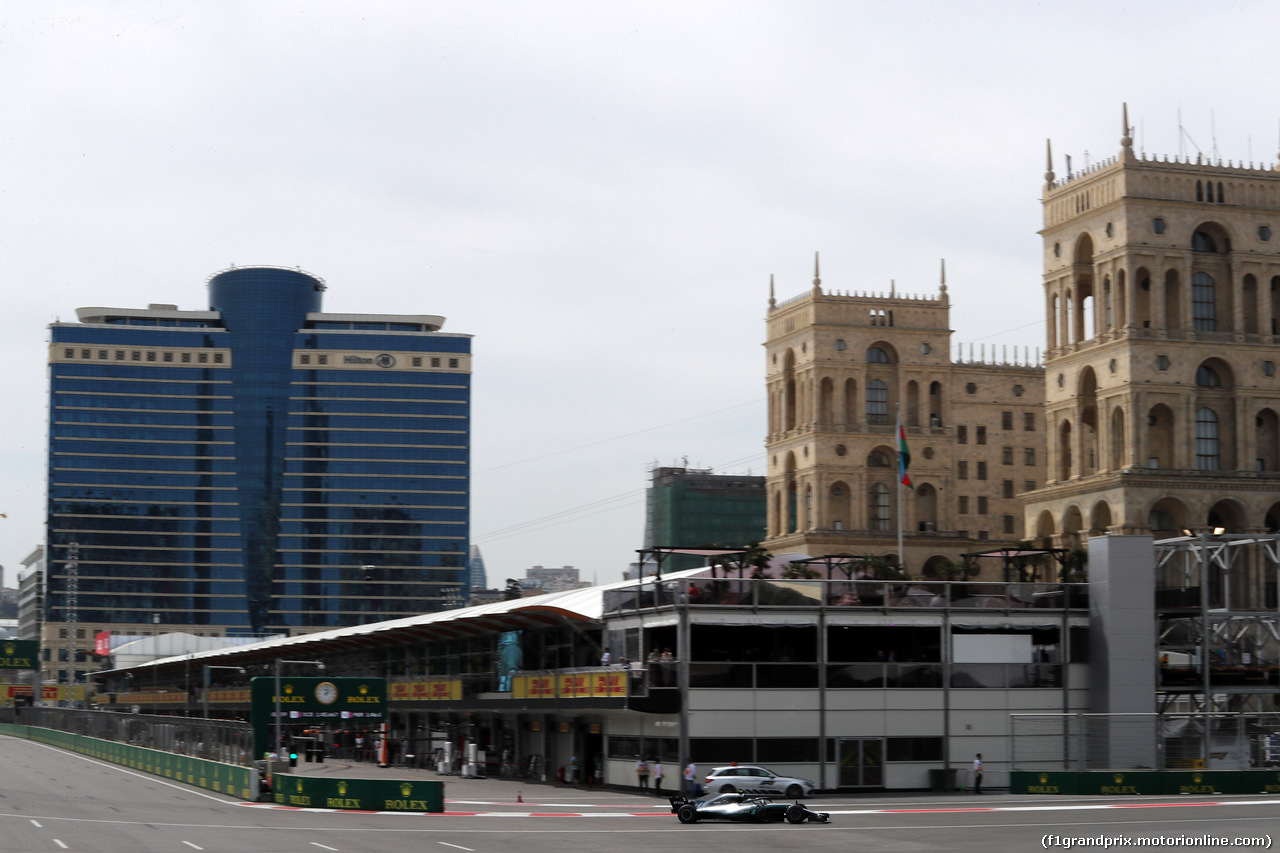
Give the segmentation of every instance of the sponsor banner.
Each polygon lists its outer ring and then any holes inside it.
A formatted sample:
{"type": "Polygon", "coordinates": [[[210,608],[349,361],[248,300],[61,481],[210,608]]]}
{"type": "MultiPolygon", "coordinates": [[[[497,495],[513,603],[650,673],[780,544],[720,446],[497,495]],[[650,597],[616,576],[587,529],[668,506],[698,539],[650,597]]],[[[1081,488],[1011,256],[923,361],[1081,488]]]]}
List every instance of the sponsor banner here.
{"type": "Polygon", "coordinates": [[[1010,792],[1017,794],[1108,795],[1113,796],[1153,794],[1172,795],[1202,795],[1280,793],[1280,770],[1212,771],[1178,771],[1041,772],[1017,771],[1010,774],[1010,792]]]}
{"type": "Polygon", "coordinates": [[[405,682],[395,682],[390,685],[390,701],[433,701],[456,700],[462,698],[462,684],[460,679],[430,679],[432,680],[405,682]]]}
{"type": "Polygon", "coordinates": [[[400,811],[440,813],[444,811],[444,783],[436,780],[420,781],[317,778],[284,774],[274,774],[273,800],[278,804],[301,808],[322,808],[373,811],[400,811]]]}
{"type": "Polygon", "coordinates": [[[136,704],[165,705],[169,706],[185,704],[188,700],[188,694],[184,692],[154,691],[150,692],[116,693],[116,702],[120,704],[136,704]]]}
{"type": "Polygon", "coordinates": [[[111,654],[112,644],[111,640],[112,636],[111,631],[102,631],[95,634],[94,653],[97,656],[107,656],[111,654]]]}
{"type": "Polygon", "coordinates": [[[251,691],[247,689],[236,689],[228,688],[214,689],[210,688],[206,693],[207,701],[211,703],[226,704],[248,704],[251,700],[251,691]]]}
{"type": "Polygon", "coordinates": [[[551,675],[519,676],[512,679],[512,699],[599,698],[625,698],[627,694],[627,670],[608,670],[603,671],[562,674],[558,676],[551,675]]]}
{"type": "Polygon", "coordinates": [[[0,669],[18,669],[29,670],[38,668],[39,645],[38,641],[30,640],[2,640],[0,644],[0,669]]]}

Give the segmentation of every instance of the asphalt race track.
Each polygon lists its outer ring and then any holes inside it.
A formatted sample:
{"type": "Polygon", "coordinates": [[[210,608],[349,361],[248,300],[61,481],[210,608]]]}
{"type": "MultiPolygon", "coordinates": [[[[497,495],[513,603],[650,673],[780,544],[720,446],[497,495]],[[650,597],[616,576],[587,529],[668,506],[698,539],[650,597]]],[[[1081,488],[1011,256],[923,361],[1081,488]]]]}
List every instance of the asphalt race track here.
{"type": "Polygon", "coordinates": [[[326,811],[245,803],[21,739],[0,737],[0,853],[71,850],[98,853],[266,853],[470,851],[474,853],[572,853],[576,851],[642,853],[658,850],[757,851],[1021,851],[1068,848],[1045,841],[1046,835],[1070,838],[1109,839],[1116,850],[1137,838],[1161,836],[1193,840],[1145,847],[1168,850],[1239,850],[1237,846],[1198,843],[1199,838],[1262,838],[1268,850],[1273,835],[1280,839],[1280,796],[1076,798],[952,794],[822,795],[806,801],[813,809],[832,813],[831,824],[745,826],[733,824],[679,825],[663,800],[613,790],[590,791],[501,780],[446,780],[446,815],[326,811]]]}

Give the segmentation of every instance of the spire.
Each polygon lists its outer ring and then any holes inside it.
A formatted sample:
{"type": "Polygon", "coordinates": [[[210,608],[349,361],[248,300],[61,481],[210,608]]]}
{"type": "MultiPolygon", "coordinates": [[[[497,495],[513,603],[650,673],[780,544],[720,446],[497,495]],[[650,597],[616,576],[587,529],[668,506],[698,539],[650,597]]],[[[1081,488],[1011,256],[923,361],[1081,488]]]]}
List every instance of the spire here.
{"type": "Polygon", "coordinates": [[[890,295],[891,299],[896,297],[896,280],[891,279],[891,284],[890,295]]]}
{"type": "Polygon", "coordinates": [[[770,274],[769,291],[769,296],[768,305],[770,310],[773,310],[776,306],[774,275],[770,274]]]}
{"type": "Polygon", "coordinates": [[[947,287],[946,280],[946,274],[945,259],[941,259],[941,270],[939,291],[940,293],[940,301],[944,303],[948,303],[947,287]]]}
{"type": "Polygon", "coordinates": [[[1127,108],[1127,102],[1124,101],[1122,109],[1122,136],[1121,141],[1123,158],[1127,161],[1131,161],[1135,159],[1133,152],[1133,140],[1130,133],[1131,129],[1129,123],[1127,108]]]}
{"type": "Polygon", "coordinates": [[[1052,166],[1052,157],[1051,140],[1046,138],[1046,165],[1045,180],[1046,184],[1052,185],[1055,179],[1055,175],[1052,166]]]}
{"type": "Polygon", "coordinates": [[[814,275],[812,291],[816,295],[822,294],[819,262],[819,253],[815,251],[814,275]]]}

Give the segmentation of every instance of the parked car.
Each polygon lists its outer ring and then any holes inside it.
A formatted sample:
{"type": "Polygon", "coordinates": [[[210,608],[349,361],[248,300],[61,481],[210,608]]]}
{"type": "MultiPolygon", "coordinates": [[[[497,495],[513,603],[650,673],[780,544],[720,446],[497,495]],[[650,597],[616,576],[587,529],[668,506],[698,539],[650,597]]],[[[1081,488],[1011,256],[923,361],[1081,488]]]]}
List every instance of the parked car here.
{"type": "Polygon", "coordinates": [[[780,796],[790,799],[811,796],[817,786],[812,781],[800,778],[780,776],[763,767],[757,766],[734,766],[714,767],[705,780],[705,789],[712,793],[741,793],[771,796],[780,796]]]}
{"type": "Polygon", "coordinates": [[[786,821],[795,825],[806,821],[825,823],[830,821],[830,813],[817,813],[798,803],[776,803],[768,798],[737,793],[729,793],[698,800],[691,800],[682,796],[669,797],[672,811],[682,824],[692,824],[704,820],[761,823],[786,821]]]}

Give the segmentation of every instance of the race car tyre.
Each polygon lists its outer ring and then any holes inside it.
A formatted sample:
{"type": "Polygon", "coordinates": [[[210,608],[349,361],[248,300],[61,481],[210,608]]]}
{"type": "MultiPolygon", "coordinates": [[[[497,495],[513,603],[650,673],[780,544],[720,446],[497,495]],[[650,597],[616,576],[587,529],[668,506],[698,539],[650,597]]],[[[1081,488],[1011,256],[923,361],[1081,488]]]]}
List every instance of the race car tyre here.
{"type": "Polygon", "coordinates": [[[722,786],[719,793],[724,794],[736,793],[736,789],[734,786],[725,784],[727,785],[722,786]]]}
{"type": "Polygon", "coordinates": [[[786,820],[792,824],[798,824],[804,822],[806,818],[806,810],[798,804],[794,804],[786,809],[785,816],[786,820]]]}
{"type": "Polygon", "coordinates": [[[684,805],[678,810],[677,815],[679,821],[683,824],[692,824],[697,822],[698,818],[697,811],[695,807],[691,805],[684,805]]]}
{"type": "Polygon", "coordinates": [[[785,798],[796,799],[803,797],[804,793],[802,787],[796,784],[789,785],[785,792],[785,798]]]}

